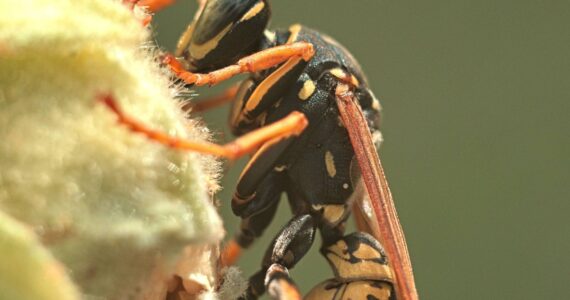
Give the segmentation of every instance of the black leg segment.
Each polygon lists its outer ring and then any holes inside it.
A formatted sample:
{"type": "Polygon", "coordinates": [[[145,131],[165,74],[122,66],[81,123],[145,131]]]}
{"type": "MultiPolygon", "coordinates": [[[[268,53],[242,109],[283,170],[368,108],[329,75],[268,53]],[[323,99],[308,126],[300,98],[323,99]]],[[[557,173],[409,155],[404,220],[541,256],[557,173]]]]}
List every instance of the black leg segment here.
{"type": "Polygon", "coordinates": [[[310,248],[314,240],[316,228],[316,224],[312,216],[307,214],[294,217],[280,232],[276,237],[267,251],[264,257],[261,270],[250,278],[250,285],[248,289],[246,299],[255,299],[265,292],[266,287],[270,288],[271,296],[277,299],[289,299],[290,296],[298,295],[298,291],[288,274],[288,269],[292,268],[307,252],[310,248]]]}

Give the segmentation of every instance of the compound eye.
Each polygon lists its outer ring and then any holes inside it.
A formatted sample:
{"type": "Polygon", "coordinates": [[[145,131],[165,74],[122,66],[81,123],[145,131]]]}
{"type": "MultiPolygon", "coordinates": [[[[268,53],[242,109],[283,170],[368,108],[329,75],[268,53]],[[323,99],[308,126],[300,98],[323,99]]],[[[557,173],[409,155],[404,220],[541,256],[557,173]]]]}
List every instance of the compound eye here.
{"type": "Polygon", "coordinates": [[[223,33],[228,31],[231,26],[236,23],[257,3],[262,1],[256,0],[209,0],[197,22],[193,37],[193,43],[197,45],[204,44],[223,33]]]}
{"type": "Polygon", "coordinates": [[[196,22],[189,45],[183,54],[190,70],[194,71],[207,72],[234,63],[241,58],[247,55],[259,50],[259,45],[270,16],[270,11],[266,0],[209,0],[196,22]]]}

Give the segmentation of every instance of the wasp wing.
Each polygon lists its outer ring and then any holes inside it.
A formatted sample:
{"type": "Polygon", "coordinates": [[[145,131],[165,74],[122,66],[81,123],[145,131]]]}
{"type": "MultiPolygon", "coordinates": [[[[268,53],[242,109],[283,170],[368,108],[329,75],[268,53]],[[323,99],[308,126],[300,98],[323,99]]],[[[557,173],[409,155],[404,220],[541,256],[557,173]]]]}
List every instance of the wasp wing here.
{"type": "MultiPolygon", "coordinates": [[[[382,242],[386,251],[391,265],[394,271],[396,280],[396,291],[398,299],[405,300],[418,299],[410,260],[405,239],[395,208],[392,196],[389,188],[369,129],[366,120],[356,97],[347,84],[340,84],[336,88],[336,101],[341,118],[348,132],[361,172],[363,181],[369,196],[373,212],[376,217],[372,222],[365,225],[360,221],[360,226],[367,227],[377,239],[382,242]]],[[[367,203],[362,203],[358,206],[364,208],[367,203]]],[[[365,216],[369,214],[365,211],[361,211],[365,216]]]]}

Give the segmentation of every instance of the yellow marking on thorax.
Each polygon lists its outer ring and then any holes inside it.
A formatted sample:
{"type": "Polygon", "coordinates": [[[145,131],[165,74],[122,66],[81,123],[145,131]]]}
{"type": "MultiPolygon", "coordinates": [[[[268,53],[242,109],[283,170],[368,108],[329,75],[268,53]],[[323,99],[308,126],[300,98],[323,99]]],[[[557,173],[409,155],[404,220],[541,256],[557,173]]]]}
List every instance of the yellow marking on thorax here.
{"type": "Polygon", "coordinates": [[[220,32],[215,36],[209,40],[204,43],[199,45],[192,43],[190,47],[190,53],[193,59],[200,59],[204,58],[207,54],[217,47],[219,42],[227,33],[231,29],[234,24],[232,23],[227,26],[220,32]]]}
{"type": "Polygon", "coordinates": [[[299,57],[297,58],[293,58],[289,60],[275,71],[269,75],[266,79],[262,81],[252,94],[247,102],[244,111],[241,116],[244,116],[244,113],[254,110],[258,106],[260,102],[263,97],[272,86],[286,74],[298,64],[303,58],[299,57]]]}
{"type": "Polygon", "coordinates": [[[260,1],[251,8],[240,20],[240,22],[242,22],[250,19],[257,15],[265,6],[265,3],[261,1],[260,1]]]}
{"type": "Polygon", "coordinates": [[[327,172],[330,177],[335,177],[335,176],[337,172],[336,167],[334,162],[334,158],[333,154],[329,151],[326,151],[325,156],[325,163],[327,172]]]}
{"type": "Polygon", "coordinates": [[[346,72],[343,70],[339,68],[336,68],[329,70],[329,72],[336,77],[340,79],[345,80],[347,76],[346,72]]]}
{"type": "Polygon", "coordinates": [[[287,44],[289,44],[294,42],[297,40],[300,30],[301,32],[302,26],[299,24],[295,24],[289,27],[290,35],[286,43],[287,44]]]}
{"type": "Polygon", "coordinates": [[[316,87],[313,81],[309,79],[304,82],[303,86],[300,91],[299,90],[298,97],[302,100],[307,100],[314,92],[316,88],[316,87]]]}
{"type": "Polygon", "coordinates": [[[345,210],[345,206],[343,205],[325,205],[324,208],[323,217],[331,224],[335,224],[344,216],[345,210]]]}
{"type": "Polygon", "coordinates": [[[344,82],[352,84],[353,86],[357,86],[360,84],[358,80],[353,74],[349,74],[342,69],[340,68],[334,68],[328,71],[331,73],[331,74],[344,82]]]}
{"type": "Polygon", "coordinates": [[[355,76],[351,74],[351,82],[354,86],[358,86],[359,85],[359,81],[358,80],[355,76]]]}
{"type": "Polygon", "coordinates": [[[381,105],[377,98],[374,97],[372,101],[372,108],[376,111],[381,111],[381,105]]]}

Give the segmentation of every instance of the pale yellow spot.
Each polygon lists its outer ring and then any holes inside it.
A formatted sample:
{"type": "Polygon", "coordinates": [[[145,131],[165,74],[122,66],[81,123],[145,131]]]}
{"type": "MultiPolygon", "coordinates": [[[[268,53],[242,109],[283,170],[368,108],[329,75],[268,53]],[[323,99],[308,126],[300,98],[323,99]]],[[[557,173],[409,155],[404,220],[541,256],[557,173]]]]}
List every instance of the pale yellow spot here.
{"type": "Polygon", "coordinates": [[[295,24],[289,27],[290,35],[286,43],[288,44],[292,43],[296,41],[300,31],[301,31],[302,27],[300,24],[295,24]]]}
{"type": "Polygon", "coordinates": [[[360,85],[359,84],[359,82],[357,78],[353,75],[351,75],[351,83],[356,86],[360,85]]]}
{"type": "Polygon", "coordinates": [[[254,17],[255,16],[264,8],[265,4],[265,3],[261,1],[256,4],[241,18],[240,22],[248,20],[254,17]]]}
{"type": "Polygon", "coordinates": [[[219,42],[227,33],[232,27],[233,23],[226,27],[219,33],[211,39],[200,45],[194,44],[192,43],[190,47],[190,53],[193,59],[201,59],[205,57],[209,52],[216,48],[219,42]]]}
{"type": "Polygon", "coordinates": [[[319,204],[313,204],[312,207],[315,211],[317,211],[321,210],[323,206],[319,204]]]}
{"type": "Polygon", "coordinates": [[[345,80],[347,76],[347,74],[342,69],[338,68],[334,68],[329,71],[331,74],[340,79],[345,80]]]}
{"type": "Polygon", "coordinates": [[[274,31],[266,30],[265,29],[264,34],[265,38],[272,43],[276,41],[276,35],[274,31]]]}
{"type": "Polygon", "coordinates": [[[325,154],[325,163],[327,172],[330,177],[335,177],[335,176],[337,172],[336,167],[334,162],[334,158],[333,154],[329,151],[328,150],[325,154]]]}
{"type": "Polygon", "coordinates": [[[303,86],[300,91],[299,90],[298,97],[302,100],[307,100],[314,92],[316,87],[315,86],[314,82],[311,80],[306,80],[303,85],[303,86]]]}
{"type": "Polygon", "coordinates": [[[372,108],[376,111],[380,111],[381,109],[381,108],[380,104],[378,100],[374,99],[372,103],[372,108]]]}
{"type": "Polygon", "coordinates": [[[344,215],[345,209],[344,205],[327,205],[324,207],[324,211],[323,215],[326,220],[330,223],[332,224],[336,224],[341,218],[344,215]]]}
{"type": "Polygon", "coordinates": [[[286,168],[286,166],[284,165],[280,165],[282,166],[278,166],[274,167],[274,170],[278,172],[281,172],[285,170],[286,168]]]}
{"type": "Polygon", "coordinates": [[[348,189],[349,188],[349,184],[348,183],[344,183],[342,187],[344,188],[342,189],[348,189]]]}
{"type": "Polygon", "coordinates": [[[381,111],[381,105],[379,101],[375,96],[376,95],[372,94],[372,108],[376,111],[381,111]]]}

